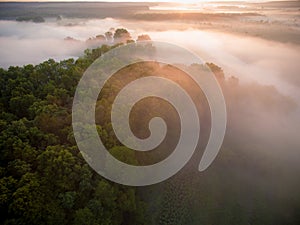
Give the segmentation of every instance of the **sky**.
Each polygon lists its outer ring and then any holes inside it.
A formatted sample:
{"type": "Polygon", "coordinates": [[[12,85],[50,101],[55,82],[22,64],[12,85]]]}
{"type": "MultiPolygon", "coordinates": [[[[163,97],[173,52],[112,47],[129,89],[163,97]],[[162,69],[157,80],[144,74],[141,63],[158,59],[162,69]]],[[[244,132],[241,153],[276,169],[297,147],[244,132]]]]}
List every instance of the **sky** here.
{"type": "MultiPolygon", "coordinates": [[[[225,1],[223,2],[229,1],[233,1],[231,0],[158,0],[160,1],[152,0],[123,0],[125,1],[119,0],[89,0],[85,2],[170,2],[189,3],[205,2],[218,1],[225,1]]],[[[58,2],[83,2],[86,0],[0,0],[0,2],[51,2],[49,1],[58,2]]],[[[233,0],[235,1],[254,2],[263,2],[268,0],[233,0]]],[[[273,1],[275,0],[271,0],[273,1]]]]}

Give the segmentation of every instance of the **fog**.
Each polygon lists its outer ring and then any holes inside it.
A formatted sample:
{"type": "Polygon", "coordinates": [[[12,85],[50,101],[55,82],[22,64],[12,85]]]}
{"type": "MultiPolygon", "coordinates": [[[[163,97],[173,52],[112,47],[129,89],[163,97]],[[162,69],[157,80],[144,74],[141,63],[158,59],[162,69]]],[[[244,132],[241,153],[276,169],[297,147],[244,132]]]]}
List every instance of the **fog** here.
{"type": "MultiPolygon", "coordinates": [[[[208,138],[210,121],[206,117],[200,121],[201,126],[200,143],[195,154],[185,168],[175,176],[172,182],[182,182],[185,189],[175,189],[184,192],[192,194],[183,198],[192,205],[187,207],[181,199],[174,200],[176,204],[169,200],[164,204],[160,198],[169,191],[165,187],[156,192],[150,191],[151,197],[147,202],[152,219],[158,214],[165,215],[165,205],[182,206],[191,212],[193,223],[180,223],[184,224],[200,224],[201,216],[212,213],[212,218],[221,217],[210,209],[227,209],[235,201],[245,210],[252,214],[252,207],[256,207],[256,199],[261,200],[266,209],[257,208],[259,212],[270,208],[288,217],[299,203],[300,143],[299,139],[300,123],[300,55],[299,28],[256,22],[246,22],[242,24],[234,19],[227,21],[176,21],[176,14],[171,21],[141,21],[125,18],[121,19],[109,18],[104,19],[46,18],[44,23],[20,22],[9,20],[0,20],[0,67],[19,66],[27,64],[38,64],[50,58],[61,60],[69,58],[77,58],[83,55],[85,49],[98,46],[86,40],[105,33],[113,28],[126,28],[135,41],[140,34],[148,34],[154,41],[163,41],[179,45],[195,53],[204,61],[216,64],[224,70],[224,77],[217,76],[225,98],[227,110],[227,128],[222,148],[212,165],[204,172],[198,172],[198,165],[208,138]],[[216,204],[211,206],[207,204],[206,199],[213,199],[208,201],[216,204]],[[269,199],[264,203],[264,198],[269,199]]],[[[105,119],[103,107],[99,107],[102,111],[98,114],[100,119],[105,119]]],[[[205,108],[208,116],[208,107],[198,101],[199,108],[205,108]]],[[[168,110],[166,116],[171,121],[173,117],[168,110]]],[[[153,110],[148,103],[145,111],[153,110]]],[[[172,150],[167,139],[167,151],[172,150]]],[[[180,57],[173,53],[172,58],[180,57]]],[[[162,184],[167,186],[170,180],[162,184]]],[[[172,216],[177,212],[171,211],[172,216]]]]}
{"type": "MultiPolygon", "coordinates": [[[[242,82],[252,80],[265,84],[275,85],[280,88],[283,93],[293,94],[297,96],[298,89],[300,85],[300,77],[298,76],[300,56],[300,46],[287,43],[283,43],[242,35],[207,30],[187,29],[183,31],[173,30],[160,31],[152,30],[148,28],[140,30],[129,29],[135,39],[142,32],[148,33],[153,40],[158,40],[165,41],[180,45],[193,51],[206,61],[215,63],[223,68],[226,74],[234,75],[240,78],[242,82]]],[[[1,57],[0,66],[6,68],[12,65],[37,64],[49,58],[53,58],[59,60],[71,57],[76,58],[83,54],[84,49],[89,47],[85,42],[88,38],[103,34],[111,28],[123,27],[127,28],[127,21],[108,18],[109,19],[96,20],[65,19],[61,21],[49,20],[48,22],[39,24],[27,22],[4,21],[0,21],[0,45],[1,49],[0,56],[1,57]],[[67,37],[71,37],[79,41],[77,42],[63,40],[67,37]]]]}
{"type": "Polygon", "coordinates": [[[60,60],[72,57],[75,58],[79,57],[88,46],[85,42],[89,37],[93,37],[99,34],[103,34],[112,27],[118,27],[119,25],[117,21],[112,19],[96,20],[65,19],[61,22],[57,22],[53,19],[49,19],[49,21],[45,23],[17,22],[15,21],[0,21],[0,46],[1,50],[0,57],[1,57],[0,66],[6,68],[10,66],[29,64],[37,64],[47,59],[52,58],[56,60],[60,60]],[[67,37],[71,37],[79,41],[77,42],[63,40],[67,37]]]}
{"type": "MultiPolygon", "coordinates": [[[[27,22],[0,21],[0,55],[1,59],[0,66],[6,68],[12,65],[37,64],[49,58],[60,60],[71,57],[76,58],[83,54],[84,49],[89,47],[85,41],[89,38],[104,33],[112,28],[124,27],[128,29],[135,40],[140,33],[148,33],[153,40],[165,41],[180,45],[196,53],[205,61],[215,63],[223,69],[227,78],[234,76],[238,78],[241,87],[235,94],[243,97],[231,111],[235,117],[233,123],[237,123],[237,129],[240,134],[250,132],[255,139],[263,136],[266,143],[271,142],[272,138],[277,139],[284,135],[289,142],[289,146],[293,146],[293,152],[299,145],[297,131],[299,131],[300,117],[299,118],[300,80],[299,72],[300,68],[300,45],[285,43],[237,34],[207,30],[194,29],[157,31],[156,27],[151,28],[146,25],[137,30],[132,27],[132,22],[108,18],[95,20],[64,19],[60,22],[50,18],[44,23],[39,24],[27,22]],[[65,41],[65,37],[71,37],[79,41],[65,41]],[[252,91],[260,93],[255,95],[252,91]],[[269,88],[273,85],[276,89],[269,88]]],[[[277,148],[285,148],[277,144],[277,148]]]]}
{"type": "Polygon", "coordinates": [[[280,92],[294,97],[299,99],[299,95],[300,79],[299,75],[300,67],[299,63],[300,59],[300,47],[292,44],[286,44],[269,41],[251,37],[245,37],[237,35],[194,30],[184,32],[172,31],[150,33],[150,36],[158,40],[169,41],[171,36],[173,42],[185,47],[199,55],[205,61],[214,63],[222,67],[226,76],[235,76],[239,78],[241,82],[258,82],[265,85],[273,85],[277,87],[280,92]]]}

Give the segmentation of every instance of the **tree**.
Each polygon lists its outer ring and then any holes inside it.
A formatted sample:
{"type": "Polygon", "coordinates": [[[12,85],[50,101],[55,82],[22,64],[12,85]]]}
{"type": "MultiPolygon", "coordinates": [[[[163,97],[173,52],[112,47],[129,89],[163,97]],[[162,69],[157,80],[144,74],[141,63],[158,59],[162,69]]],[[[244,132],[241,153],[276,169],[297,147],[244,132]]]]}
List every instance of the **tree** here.
{"type": "MultiPolygon", "coordinates": [[[[105,180],[89,167],[76,146],[71,125],[71,115],[72,99],[78,82],[84,71],[93,61],[104,53],[117,46],[102,45],[98,48],[86,51],[84,56],[75,61],[71,59],[56,62],[50,59],[36,66],[28,65],[21,67],[11,67],[7,70],[0,69],[0,110],[0,196],[1,224],[114,224],[143,224],[143,212],[134,205],[140,202],[136,196],[134,189],[113,184],[105,180]]],[[[99,127],[100,134],[104,135],[106,144],[111,147],[115,146],[116,142],[107,132],[112,127],[108,124],[103,127],[99,127]]]]}
{"type": "Polygon", "coordinates": [[[145,35],[139,35],[137,41],[137,42],[142,41],[151,41],[151,39],[149,35],[143,34],[145,35]]]}
{"type": "Polygon", "coordinates": [[[113,42],[113,33],[110,31],[109,31],[105,33],[105,36],[108,43],[109,41],[109,43],[113,42]]]}
{"type": "Polygon", "coordinates": [[[125,29],[124,28],[120,28],[116,30],[114,34],[114,42],[117,43],[122,42],[120,43],[125,43],[130,40],[131,40],[131,36],[129,32],[125,29]]]}

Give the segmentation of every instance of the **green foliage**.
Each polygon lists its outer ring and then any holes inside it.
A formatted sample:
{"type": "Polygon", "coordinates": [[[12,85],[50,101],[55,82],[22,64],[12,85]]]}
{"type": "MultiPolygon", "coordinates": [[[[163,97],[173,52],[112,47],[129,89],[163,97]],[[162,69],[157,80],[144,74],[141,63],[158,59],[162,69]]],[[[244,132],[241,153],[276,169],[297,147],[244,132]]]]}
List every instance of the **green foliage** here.
{"type": "MultiPolygon", "coordinates": [[[[1,215],[0,224],[81,224],[104,225],[143,224],[143,208],[136,205],[141,205],[135,189],[111,183],[98,175],[89,167],[77,148],[73,135],[71,124],[71,113],[72,101],[78,81],[85,70],[95,59],[116,46],[108,46],[104,45],[96,49],[86,51],[84,56],[75,61],[71,59],[58,62],[51,59],[35,66],[29,65],[22,67],[11,67],[7,70],[0,69],[0,155],[0,207],[1,215]]],[[[105,128],[98,126],[100,134],[104,136],[105,144],[111,147],[116,146],[116,141],[107,132],[105,128]]],[[[133,160],[127,157],[129,161],[133,160]]]]}
{"type": "Polygon", "coordinates": [[[117,42],[121,42],[125,43],[131,40],[131,36],[129,32],[125,29],[124,28],[120,28],[116,30],[113,37],[114,37],[114,40],[117,44],[117,42]]]}
{"type": "MultiPolygon", "coordinates": [[[[275,168],[276,172],[264,176],[268,168],[273,168],[272,162],[255,158],[245,154],[247,151],[251,152],[258,144],[245,144],[241,141],[243,147],[236,147],[232,137],[225,139],[226,151],[222,151],[211,168],[202,175],[197,172],[198,158],[184,170],[163,184],[141,189],[123,186],[107,181],[92,170],[83,158],[76,146],[71,125],[71,113],[72,101],[78,81],[88,66],[102,54],[117,46],[104,45],[98,48],[86,50],[84,56],[76,60],[70,59],[59,62],[50,59],[36,66],[11,67],[6,70],[0,68],[0,209],[1,215],[0,224],[28,224],[32,225],[49,224],[125,225],[162,224],[183,225],[215,224],[222,225],[271,224],[299,224],[299,194],[290,201],[283,195],[267,188],[262,181],[266,178],[276,180],[281,167],[275,168]],[[256,180],[251,177],[261,177],[256,180]]],[[[113,79],[107,83],[100,93],[95,118],[99,135],[111,154],[116,158],[128,164],[137,165],[163,159],[170,153],[170,143],[176,139],[176,115],[166,110],[167,106],[151,99],[139,109],[132,112],[132,129],[142,137],[146,137],[149,131],[139,127],[146,127],[147,121],[160,113],[167,123],[170,131],[170,139],[163,143],[158,155],[155,151],[147,155],[141,155],[121,145],[114,135],[110,118],[111,104],[119,90],[127,83],[142,76],[148,76],[161,72],[181,79],[174,80],[189,89],[192,94],[194,90],[191,82],[185,80],[177,70],[168,66],[162,66],[157,63],[149,63],[125,68],[121,73],[123,80],[113,79]],[[134,117],[142,115],[145,120],[134,124],[134,117]],[[151,105],[154,112],[148,112],[151,105]]],[[[272,102],[273,109],[277,104],[273,103],[280,99],[281,105],[290,103],[270,87],[266,95],[265,88],[258,86],[247,88],[239,87],[238,79],[234,78],[226,79],[221,68],[213,64],[207,64],[216,76],[230,104],[236,104],[243,101],[258,93],[262,104],[270,108],[265,102],[272,102]]],[[[128,31],[118,28],[114,38],[124,38],[129,41],[128,31]]],[[[286,185],[275,182],[272,187],[285,189],[286,185]]],[[[104,63],[120,64],[116,58],[105,61],[104,63]]],[[[201,128],[205,132],[207,121],[201,119],[201,128]]],[[[145,52],[153,51],[152,46],[145,46],[145,52]]],[[[197,95],[197,101],[204,103],[201,97],[197,95]]],[[[190,69],[201,66],[193,64],[190,69]]],[[[143,35],[140,40],[149,38],[143,35]]],[[[112,33],[106,34],[111,39],[112,33]]],[[[295,188],[294,193],[300,193],[295,188]]]]}

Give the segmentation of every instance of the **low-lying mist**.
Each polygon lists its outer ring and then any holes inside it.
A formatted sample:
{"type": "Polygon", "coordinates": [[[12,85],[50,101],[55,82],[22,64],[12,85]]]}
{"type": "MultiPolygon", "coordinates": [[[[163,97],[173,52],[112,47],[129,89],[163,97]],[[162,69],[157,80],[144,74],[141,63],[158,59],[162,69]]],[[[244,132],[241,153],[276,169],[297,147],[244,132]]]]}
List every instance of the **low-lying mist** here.
{"type": "MultiPolygon", "coordinates": [[[[177,27],[177,22],[164,21],[156,22],[151,21],[140,23],[134,20],[100,19],[89,19],[47,18],[45,23],[20,22],[0,20],[0,67],[20,66],[28,64],[38,64],[50,58],[57,60],[82,57],[85,49],[97,47],[103,43],[113,44],[103,40],[105,32],[120,28],[126,28],[134,41],[140,34],[148,34],[154,41],[163,41],[179,45],[193,52],[210,65],[211,69],[215,74],[224,94],[227,110],[227,129],[222,147],[216,159],[206,171],[199,173],[198,168],[203,146],[207,144],[210,122],[206,117],[200,123],[203,131],[197,151],[185,168],[166,182],[153,186],[140,189],[141,195],[147,203],[149,218],[153,219],[153,224],[165,224],[157,222],[169,217],[178,223],[171,224],[209,224],[205,221],[212,221],[211,224],[291,224],[299,218],[300,188],[299,172],[300,144],[299,138],[300,124],[300,46],[293,42],[278,41],[276,36],[261,37],[255,36],[255,25],[251,24],[253,33],[235,32],[227,28],[223,30],[211,29],[213,25],[208,25],[207,29],[198,28],[191,22],[179,22],[181,27],[177,27]],[[245,221],[230,222],[236,219],[245,221]]],[[[103,98],[103,107],[98,105],[95,120],[107,125],[103,118],[111,119],[107,104],[114,90],[109,87],[103,98]]],[[[163,109],[154,101],[145,105],[136,115],[151,115],[151,105],[159,111],[163,109]]],[[[147,74],[145,65],[138,70],[127,68],[134,76],[136,71],[147,74]]],[[[163,115],[173,123],[171,113],[166,110],[163,115]]],[[[167,140],[161,149],[174,150],[167,146],[167,140]]],[[[80,68],[74,61],[70,60],[70,65],[80,68]]],[[[106,132],[107,140],[112,136],[110,132],[106,132]]],[[[201,109],[205,107],[202,102],[198,102],[201,109]]],[[[205,116],[210,114],[206,106],[205,116]]],[[[181,57],[173,53],[172,58],[181,57]]],[[[191,91],[193,86],[186,85],[191,91]]],[[[171,69],[170,76],[175,74],[171,69]]],[[[149,67],[149,71],[157,71],[149,67]]],[[[31,67],[33,71],[38,67],[31,67]]],[[[73,96],[69,96],[70,103],[73,96]]],[[[131,74],[125,70],[126,75],[131,74]]],[[[219,28],[224,24],[218,24],[219,28]]],[[[16,70],[11,68],[12,73],[16,70]]]]}
{"type": "MultiPolygon", "coordinates": [[[[200,56],[203,60],[216,63],[223,68],[226,73],[241,78],[242,82],[248,80],[257,81],[264,84],[275,85],[280,88],[285,93],[289,94],[293,92],[297,97],[297,90],[300,85],[300,79],[298,75],[300,56],[300,46],[286,43],[281,43],[243,35],[239,35],[226,32],[218,32],[207,30],[189,29],[187,24],[185,30],[170,30],[156,31],[157,27],[152,27],[152,31],[145,23],[145,28],[135,29],[135,27],[129,30],[134,40],[142,32],[148,33],[153,40],[160,40],[180,45],[193,51],[200,56]]],[[[112,28],[125,27],[131,27],[130,22],[107,18],[109,19],[96,20],[64,19],[58,22],[50,18],[48,22],[39,24],[27,22],[4,21],[0,21],[0,37],[1,57],[0,66],[6,68],[13,65],[36,64],[50,58],[58,60],[71,57],[78,58],[89,45],[85,41],[89,38],[104,33],[112,28]],[[63,40],[67,37],[73,38],[77,41],[69,41],[63,40]]]]}
{"type": "Polygon", "coordinates": [[[229,33],[194,29],[157,31],[155,27],[151,29],[145,25],[146,29],[141,28],[137,30],[132,29],[129,22],[107,18],[109,19],[97,20],[65,19],[58,21],[50,19],[45,23],[38,24],[26,22],[0,21],[0,38],[1,56],[0,66],[6,68],[13,65],[36,64],[50,58],[60,60],[71,57],[76,58],[80,56],[86,48],[90,47],[86,40],[91,37],[104,33],[112,28],[127,27],[129,24],[129,30],[134,40],[142,33],[148,33],[153,40],[170,42],[184,47],[196,53],[205,61],[215,63],[224,70],[226,78],[233,76],[237,77],[240,83],[238,91],[234,92],[234,86],[230,87],[232,95],[229,100],[238,99],[229,110],[229,122],[233,124],[238,135],[242,134],[247,135],[251,133],[254,142],[259,139],[275,147],[272,151],[298,153],[299,146],[298,135],[300,120],[299,114],[300,80],[298,73],[300,69],[300,46],[292,44],[277,42],[254,37],[229,33]],[[73,40],[63,40],[70,36],[73,40]]]}
{"type": "Polygon", "coordinates": [[[0,21],[0,46],[1,50],[0,57],[1,57],[0,66],[6,68],[10,66],[30,64],[37,64],[51,58],[58,60],[69,58],[76,58],[83,54],[83,51],[90,46],[85,42],[88,38],[93,37],[99,34],[103,34],[112,27],[118,27],[119,23],[115,20],[110,19],[98,20],[65,19],[62,21],[56,21],[51,18],[49,22],[43,23],[20,22],[12,21],[0,21]],[[63,40],[68,37],[71,37],[77,40],[70,41],[63,40]]]}

